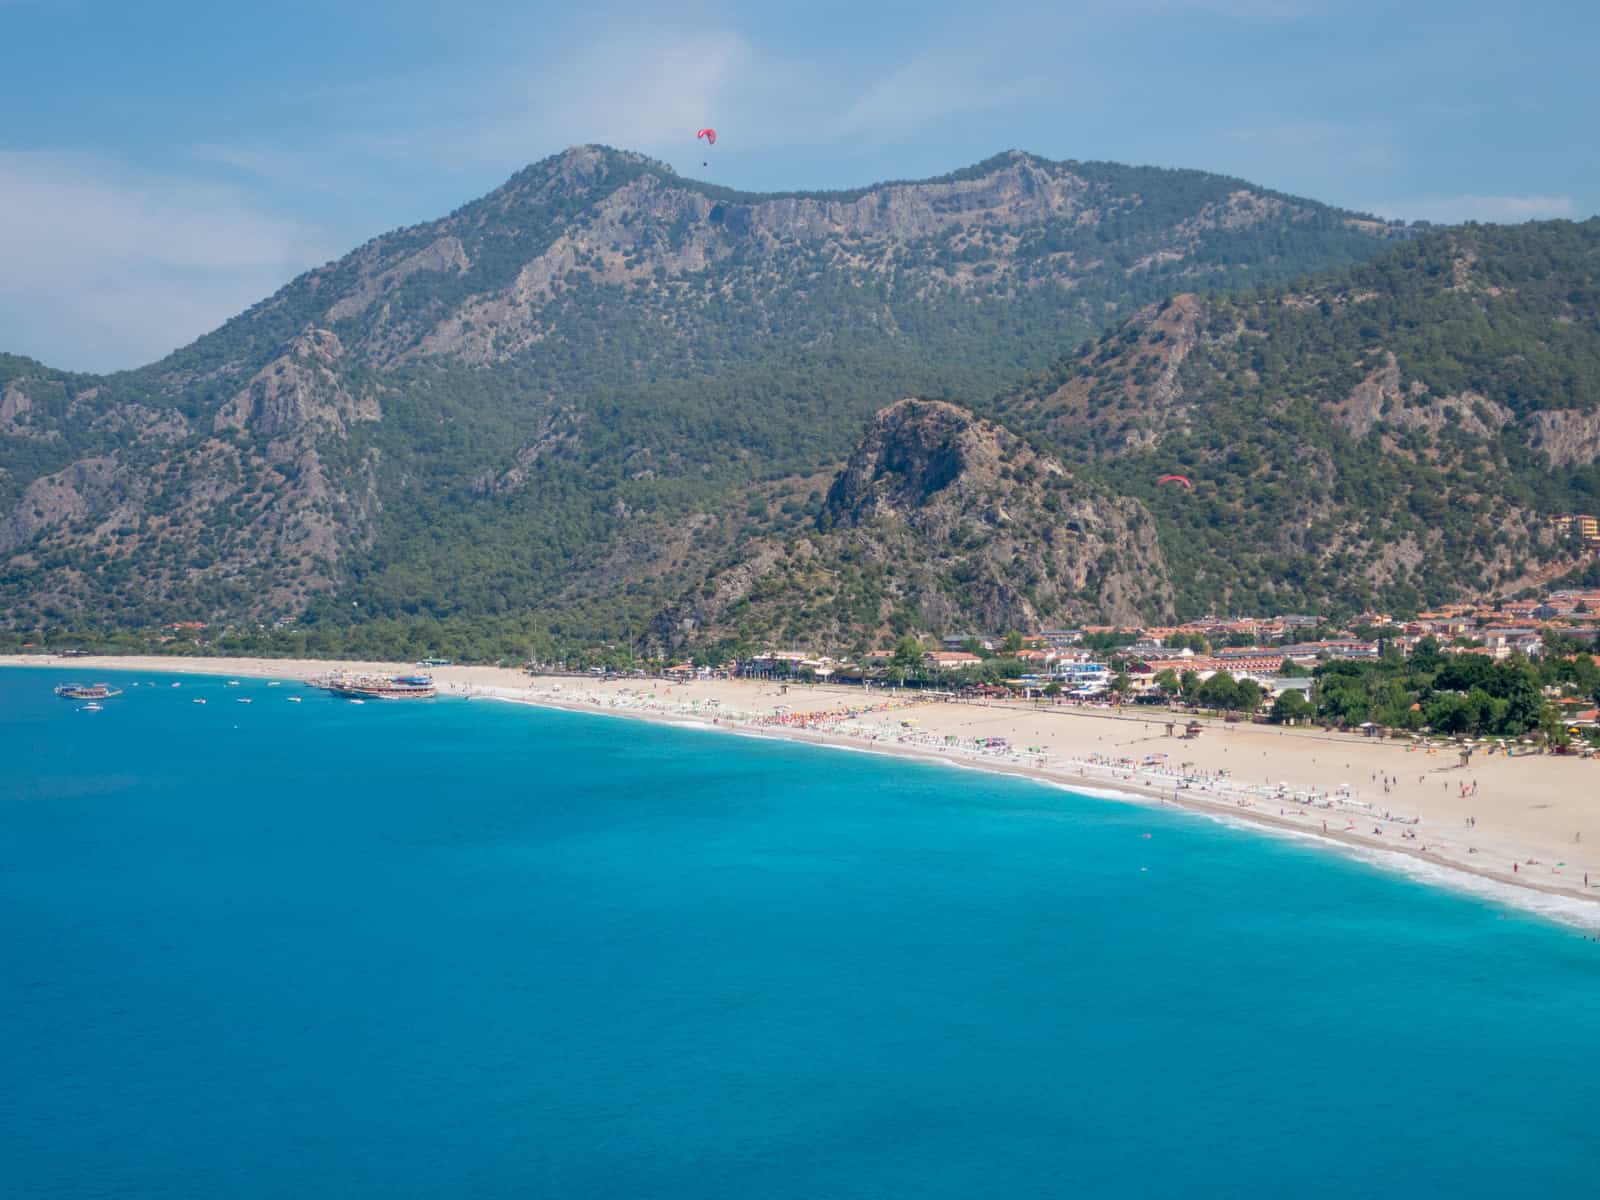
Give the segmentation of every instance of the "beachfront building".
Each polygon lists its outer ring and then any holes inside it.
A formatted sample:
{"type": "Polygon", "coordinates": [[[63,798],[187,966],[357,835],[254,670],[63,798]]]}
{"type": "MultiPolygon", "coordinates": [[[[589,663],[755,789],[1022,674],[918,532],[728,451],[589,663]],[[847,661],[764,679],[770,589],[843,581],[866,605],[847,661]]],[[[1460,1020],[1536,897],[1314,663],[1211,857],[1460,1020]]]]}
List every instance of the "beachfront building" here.
{"type": "Polygon", "coordinates": [[[1106,664],[1092,661],[1059,663],[1053,677],[1065,686],[1070,694],[1082,696],[1098,694],[1107,689],[1113,676],[1106,664]]]}
{"type": "Polygon", "coordinates": [[[979,665],[984,661],[979,655],[968,652],[943,650],[927,652],[924,659],[926,665],[934,669],[953,670],[968,668],[979,665]]]}
{"type": "Polygon", "coordinates": [[[758,678],[787,678],[800,676],[809,656],[801,651],[773,651],[760,653],[738,663],[738,674],[745,677],[758,678]]]}

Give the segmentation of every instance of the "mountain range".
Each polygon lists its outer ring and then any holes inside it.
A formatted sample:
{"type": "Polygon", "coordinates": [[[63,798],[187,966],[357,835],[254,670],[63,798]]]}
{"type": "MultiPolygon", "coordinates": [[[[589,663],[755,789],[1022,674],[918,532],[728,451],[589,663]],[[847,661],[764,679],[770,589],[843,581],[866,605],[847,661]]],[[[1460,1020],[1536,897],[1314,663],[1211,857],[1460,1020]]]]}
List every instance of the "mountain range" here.
{"type": "Polygon", "coordinates": [[[846,647],[906,633],[1191,615],[1214,609],[1419,605],[1470,591],[1511,590],[1575,567],[1583,552],[1553,532],[1553,513],[1599,504],[1600,222],[1438,229],[1398,226],[1208,173],[1043,160],[1013,151],[947,176],[838,193],[746,194],[695,181],[637,154],[586,145],[538,163],[442,220],[389,233],[304,276],[193,344],[146,368],[96,378],[0,354],[0,611],[9,627],[141,628],[182,619],[281,625],[320,646],[393,653],[640,639],[662,648],[773,640],[846,647]],[[1155,483],[1175,471],[1193,488],[1155,483]]]}

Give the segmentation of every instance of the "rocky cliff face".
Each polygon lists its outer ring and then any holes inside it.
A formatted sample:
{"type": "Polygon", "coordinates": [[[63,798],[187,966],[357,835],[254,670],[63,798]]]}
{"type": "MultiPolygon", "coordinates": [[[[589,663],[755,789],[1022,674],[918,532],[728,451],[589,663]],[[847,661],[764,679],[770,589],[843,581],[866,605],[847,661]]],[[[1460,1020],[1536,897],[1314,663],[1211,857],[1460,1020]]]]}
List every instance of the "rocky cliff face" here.
{"type": "MultiPolygon", "coordinates": [[[[502,188],[444,220],[375,241],[345,260],[308,275],[297,301],[309,321],[336,329],[366,360],[388,366],[438,354],[485,365],[534,353],[566,324],[565,302],[598,289],[622,289],[666,328],[693,336],[704,308],[735,295],[764,320],[792,310],[794,297],[775,295],[777,288],[803,291],[819,269],[906,295],[1020,293],[1061,289],[1056,302],[1070,308],[1089,303],[1067,294],[1090,280],[1116,279],[1115,294],[1155,273],[1201,278],[1214,271],[1204,252],[1215,239],[1271,229],[1274,237],[1335,243],[1358,256],[1394,231],[1220,177],[1191,174],[1181,203],[1168,199],[1173,174],[1047,160],[1013,151],[947,179],[885,184],[840,195],[745,195],[689,181],[644,156],[585,145],[523,172],[502,188]],[[1110,242],[1096,232],[1114,223],[1120,234],[1110,242]]],[[[1261,269],[1271,272],[1271,253],[1263,253],[1261,269]]]]}
{"type": "Polygon", "coordinates": [[[308,329],[285,345],[199,427],[158,393],[140,393],[138,399],[43,372],[7,384],[18,429],[0,425],[0,434],[45,441],[69,462],[32,480],[0,520],[0,551],[15,572],[49,574],[32,585],[27,607],[49,604],[63,610],[112,606],[174,616],[221,608],[245,614],[293,611],[335,583],[343,556],[367,542],[378,503],[373,452],[331,471],[327,455],[342,446],[351,425],[381,418],[372,393],[351,388],[341,371],[342,345],[329,330],[308,329]],[[28,427],[39,413],[32,392],[50,398],[40,429],[28,427]],[[72,455],[97,442],[104,452],[72,455]]]}
{"type": "Polygon", "coordinates": [[[0,524],[0,554],[7,554],[30,543],[42,533],[80,522],[95,524],[115,507],[135,499],[141,489],[113,456],[97,456],[76,461],[64,469],[35,480],[0,524]]]}
{"type": "Polygon", "coordinates": [[[757,631],[835,645],[853,632],[842,614],[861,614],[871,635],[885,634],[897,621],[926,630],[1035,628],[1042,623],[1088,619],[1128,622],[1170,614],[1171,593],[1154,522],[1142,506],[1081,482],[1055,458],[1039,454],[1011,432],[950,403],[907,398],[881,411],[830,487],[813,535],[781,544],[760,542],[736,564],[712,578],[696,598],[661,615],[656,632],[671,640],[757,631]]]}
{"type": "Polygon", "coordinates": [[[292,340],[277,357],[266,365],[217,414],[212,425],[216,431],[247,431],[264,439],[275,439],[318,425],[331,433],[344,433],[349,422],[378,420],[381,415],[377,401],[371,394],[354,397],[335,371],[344,350],[338,336],[327,330],[312,328],[292,340]]]}

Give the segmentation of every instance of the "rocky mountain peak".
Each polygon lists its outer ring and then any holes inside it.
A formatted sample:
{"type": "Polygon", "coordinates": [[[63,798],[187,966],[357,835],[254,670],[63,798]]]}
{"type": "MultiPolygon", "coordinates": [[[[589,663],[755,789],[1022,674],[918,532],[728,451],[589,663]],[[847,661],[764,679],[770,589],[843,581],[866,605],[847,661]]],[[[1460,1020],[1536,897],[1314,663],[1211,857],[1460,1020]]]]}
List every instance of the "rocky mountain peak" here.
{"type": "Polygon", "coordinates": [[[954,486],[962,492],[992,484],[999,476],[1003,457],[1019,448],[1018,438],[999,427],[979,420],[966,410],[946,402],[908,398],[882,409],[829,491],[820,520],[825,525],[859,525],[882,516],[904,516],[924,508],[940,493],[954,486]]]}

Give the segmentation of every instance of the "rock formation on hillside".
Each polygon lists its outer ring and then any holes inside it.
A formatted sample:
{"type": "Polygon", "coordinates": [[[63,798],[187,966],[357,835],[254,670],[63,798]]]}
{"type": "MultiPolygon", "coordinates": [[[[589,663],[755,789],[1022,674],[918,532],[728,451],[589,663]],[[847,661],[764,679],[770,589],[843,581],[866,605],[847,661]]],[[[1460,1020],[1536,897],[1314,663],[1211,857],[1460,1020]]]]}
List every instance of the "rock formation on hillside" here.
{"type": "Polygon", "coordinates": [[[696,597],[663,613],[655,627],[668,640],[779,630],[819,644],[890,631],[898,614],[920,628],[1033,629],[1044,623],[1094,619],[1130,622],[1171,612],[1171,596],[1154,522],[1141,505],[1085,484],[1052,457],[1038,453],[1014,434],[951,403],[907,398],[880,411],[828,492],[813,535],[781,545],[759,541],[739,563],[711,579],[696,597]],[[867,630],[851,630],[841,612],[868,619],[867,630]]]}

